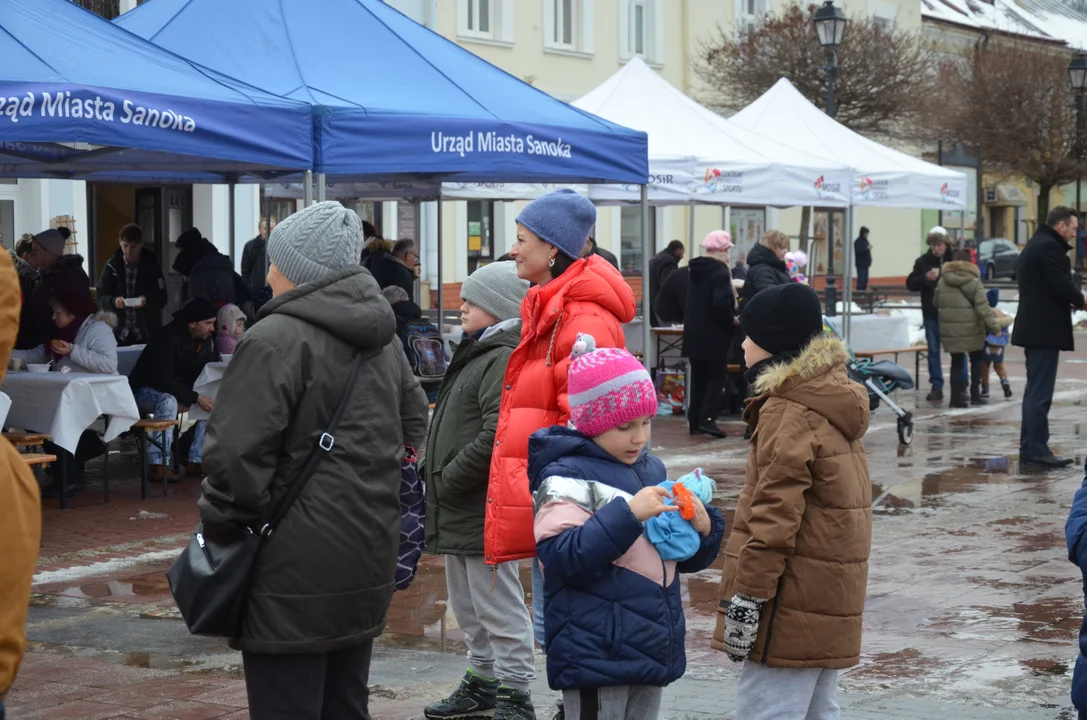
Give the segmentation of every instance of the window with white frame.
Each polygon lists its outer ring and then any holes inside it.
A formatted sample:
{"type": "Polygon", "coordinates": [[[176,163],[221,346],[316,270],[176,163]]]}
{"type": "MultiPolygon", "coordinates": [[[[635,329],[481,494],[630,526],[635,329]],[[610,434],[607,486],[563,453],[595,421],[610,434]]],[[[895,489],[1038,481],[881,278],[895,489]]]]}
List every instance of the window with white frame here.
{"type": "Polygon", "coordinates": [[[880,29],[888,32],[892,30],[894,25],[897,12],[897,7],[887,2],[882,2],[871,0],[868,3],[868,11],[874,25],[880,29]]]}
{"type": "Polygon", "coordinates": [[[458,0],[458,35],[464,39],[513,43],[513,26],[514,0],[458,0]]]}
{"type": "Polygon", "coordinates": [[[594,5],[593,0],[543,0],[544,44],[546,50],[582,54],[591,54],[593,50],[594,5]]]}
{"type": "Polygon", "coordinates": [[[770,13],[769,0],[735,0],[734,10],[735,16],[735,28],[738,37],[754,29],[765,15],[770,13]]]}
{"type": "Polygon", "coordinates": [[[623,60],[636,56],[641,57],[650,63],[659,65],[664,63],[663,0],[619,0],[620,53],[623,60]]]}

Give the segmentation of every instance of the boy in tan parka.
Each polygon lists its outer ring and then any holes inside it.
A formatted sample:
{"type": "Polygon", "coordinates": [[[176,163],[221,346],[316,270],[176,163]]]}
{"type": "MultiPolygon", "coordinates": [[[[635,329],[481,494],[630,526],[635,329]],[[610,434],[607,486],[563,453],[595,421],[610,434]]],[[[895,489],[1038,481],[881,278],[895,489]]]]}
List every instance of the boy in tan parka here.
{"type": "Polygon", "coordinates": [[[747,303],[741,318],[749,380],[755,395],[744,415],[752,432],[745,484],[738,501],[733,530],[726,544],[717,625],[712,645],[743,665],[738,692],[737,717],[747,720],[775,720],[786,717],[813,720],[835,720],[841,716],[836,698],[838,670],[858,664],[871,540],[871,486],[865,450],[861,440],[869,426],[869,402],[865,389],[847,376],[848,351],[841,341],[824,333],[820,303],[813,289],[797,283],[766,289],[747,303]]]}

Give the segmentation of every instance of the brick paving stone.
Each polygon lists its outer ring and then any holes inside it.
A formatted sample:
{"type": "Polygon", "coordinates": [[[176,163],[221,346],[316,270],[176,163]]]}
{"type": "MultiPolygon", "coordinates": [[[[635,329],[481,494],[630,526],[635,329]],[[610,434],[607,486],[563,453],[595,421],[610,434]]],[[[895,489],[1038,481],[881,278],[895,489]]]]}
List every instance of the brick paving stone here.
{"type": "Polygon", "coordinates": [[[17,716],[13,713],[13,720],[104,720],[111,718],[123,717],[125,710],[117,706],[80,700],[73,702],[49,707],[37,710],[20,711],[17,716]]]}
{"type": "Polygon", "coordinates": [[[175,677],[169,677],[131,685],[119,690],[108,690],[102,693],[101,688],[94,688],[99,694],[84,697],[92,701],[124,706],[131,708],[144,708],[159,704],[166,700],[181,700],[190,699],[208,692],[208,684],[175,677]]]}
{"type": "Polygon", "coordinates": [[[190,698],[196,702],[224,705],[236,708],[248,708],[248,702],[245,681],[236,681],[228,685],[205,691],[190,698]]]}

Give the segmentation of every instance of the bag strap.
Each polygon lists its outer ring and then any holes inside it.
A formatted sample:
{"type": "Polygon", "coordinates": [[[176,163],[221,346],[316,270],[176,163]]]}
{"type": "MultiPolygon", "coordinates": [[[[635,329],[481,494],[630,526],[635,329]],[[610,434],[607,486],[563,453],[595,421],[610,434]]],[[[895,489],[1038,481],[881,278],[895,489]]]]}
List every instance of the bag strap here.
{"type": "MultiPolygon", "coordinates": [[[[289,487],[287,491],[277,504],[270,518],[261,528],[259,534],[263,537],[269,537],[297,499],[325,455],[331,452],[335,443],[334,434],[355,388],[363,358],[363,354],[356,354],[348,381],[337,407],[327,427],[309,454],[302,470],[289,487]]],[[[385,349],[380,347],[376,353],[367,353],[367,358],[376,357],[385,349]]]]}

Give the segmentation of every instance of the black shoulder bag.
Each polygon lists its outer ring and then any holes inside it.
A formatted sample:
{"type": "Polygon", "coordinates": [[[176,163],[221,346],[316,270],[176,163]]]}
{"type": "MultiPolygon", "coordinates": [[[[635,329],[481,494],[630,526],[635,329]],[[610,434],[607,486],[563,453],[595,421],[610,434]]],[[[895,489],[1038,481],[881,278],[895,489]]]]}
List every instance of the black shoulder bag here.
{"type": "Polygon", "coordinates": [[[198,525],[190,542],[167,572],[171,592],[191,634],[233,638],[240,637],[245,603],[248,593],[251,574],[264,541],[272,534],[301,493],[322,459],[334,446],[334,434],[354,389],[363,357],[356,354],[349,379],[338,406],[327,428],[311,451],[302,470],[276,505],[269,519],[258,528],[248,527],[239,537],[228,542],[220,542],[205,537],[202,522],[198,525]]]}

